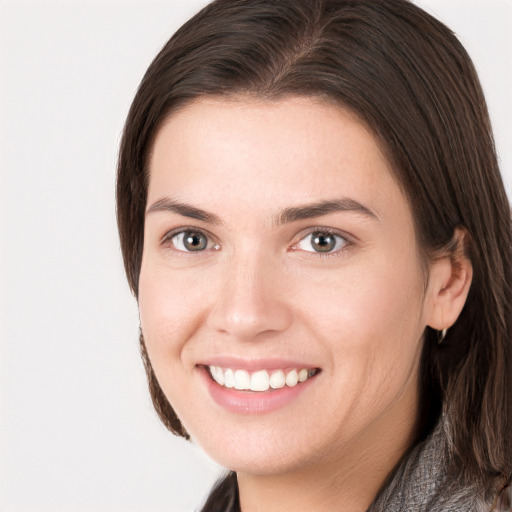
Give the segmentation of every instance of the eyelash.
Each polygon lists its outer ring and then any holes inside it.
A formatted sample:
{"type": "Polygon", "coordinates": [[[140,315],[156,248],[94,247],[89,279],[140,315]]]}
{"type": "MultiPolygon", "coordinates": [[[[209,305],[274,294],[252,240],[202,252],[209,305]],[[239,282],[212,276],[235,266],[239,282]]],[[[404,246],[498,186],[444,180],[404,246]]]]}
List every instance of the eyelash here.
{"type": "Polygon", "coordinates": [[[169,248],[174,252],[180,255],[199,255],[209,249],[216,251],[220,249],[220,245],[213,241],[213,237],[208,233],[200,229],[196,229],[191,227],[186,227],[184,228],[179,228],[171,231],[165,234],[161,241],[161,245],[164,247],[169,248]],[[207,246],[205,250],[191,251],[186,251],[176,248],[173,239],[179,235],[183,235],[186,233],[190,233],[196,235],[201,235],[205,237],[207,242],[207,246]]]}
{"type": "MultiPolygon", "coordinates": [[[[311,227],[306,231],[302,231],[297,237],[290,249],[296,251],[301,251],[313,257],[319,257],[326,258],[339,256],[346,251],[349,246],[353,245],[353,240],[344,233],[325,227],[311,227]],[[342,240],[342,246],[336,250],[323,252],[313,250],[309,251],[299,248],[299,244],[315,233],[332,236],[342,240]]],[[[216,243],[211,235],[203,230],[190,227],[186,227],[173,230],[165,234],[160,243],[164,247],[168,248],[180,256],[185,255],[195,255],[199,256],[209,250],[216,251],[220,249],[220,244],[216,243]],[[173,239],[188,232],[192,234],[205,236],[207,242],[207,246],[204,250],[192,251],[181,250],[176,248],[173,239]]],[[[339,241],[335,243],[338,245],[339,241]]]]}
{"type": "MultiPolygon", "coordinates": [[[[347,250],[349,246],[353,244],[351,237],[344,233],[331,228],[321,227],[312,227],[305,231],[301,232],[298,236],[298,241],[292,245],[291,249],[304,252],[312,257],[323,257],[321,258],[337,257],[341,256],[347,250]],[[311,250],[309,251],[298,248],[300,243],[313,236],[314,234],[318,234],[332,236],[342,240],[342,246],[332,251],[324,252],[311,250]]],[[[339,241],[335,243],[338,245],[339,241]]]]}

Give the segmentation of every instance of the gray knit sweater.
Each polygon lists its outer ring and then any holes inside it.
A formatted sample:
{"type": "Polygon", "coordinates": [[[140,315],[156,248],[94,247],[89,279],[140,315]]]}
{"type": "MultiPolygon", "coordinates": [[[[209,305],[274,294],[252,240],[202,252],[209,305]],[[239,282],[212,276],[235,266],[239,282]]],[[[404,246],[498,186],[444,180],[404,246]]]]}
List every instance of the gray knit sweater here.
{"type": "MultiPolygon", "coordinates": [[[[497,501],[486,499],[483,492],[474,487],[455,483],[447,474],[447,460],[446,437],[443,432],[442,420],[425,441],[413,448],[398,467],[389,483],[366,512],[488,512],[492,511],[499,512],[512,511],[509,501],[505,495],[498,506],[497,501]]],[[[506,492],[511,492],[509,487],[506,492]]]]}

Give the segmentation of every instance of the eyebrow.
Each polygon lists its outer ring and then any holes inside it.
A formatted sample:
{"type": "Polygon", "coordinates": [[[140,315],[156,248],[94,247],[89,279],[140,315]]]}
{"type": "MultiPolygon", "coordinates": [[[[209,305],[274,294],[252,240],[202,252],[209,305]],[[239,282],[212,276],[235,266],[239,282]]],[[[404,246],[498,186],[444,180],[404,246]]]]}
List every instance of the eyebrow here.
{"type": "Polygon", "coordinates": [[[323,216],[335,212],[353,212],[362,214],[376,220],[380,220],[377,214],[362,204],[350,198],[339,198],[341,199],[326,200],[284,209],[276,218],[276,224],[283,224],[305,219],[323,216]]]}
{"type": "MultiPolygon", "coordinates": [[[[377,214],[359,202],[349,198],[339,198],[341,199],[325,200],[286,208],[279,213],[274,219],[274,223],[278,225],[290,223],[300,220],[319,217],[337,212],[353,212],[361,214],[373,219],[380,220],[377,214]]],[[[146,215],[155,212],[167,211],[215,225],[222,225],[223,221],[218,216],[214,214],[186,203],[178,202],[169,198],[163,198],[152,204],[146,211],[146,215]]]]}
{"type": "Polygon", "coordinates": [[[152,204],[146,211],[146,216],[151,213],[156,212],[167,211],[176,213],[185,217],[191,218],[211,224],[218,225],[222,224],[221,218],[212,213],[185,203],[175,201],[169,198],[163,198],[152,204]]]}

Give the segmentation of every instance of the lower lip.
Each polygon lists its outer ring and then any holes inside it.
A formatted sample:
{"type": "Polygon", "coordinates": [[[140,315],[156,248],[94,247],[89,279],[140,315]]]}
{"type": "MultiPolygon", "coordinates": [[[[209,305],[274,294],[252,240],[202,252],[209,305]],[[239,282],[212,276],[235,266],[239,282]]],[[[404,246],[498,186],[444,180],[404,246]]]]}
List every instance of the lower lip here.
{"type": "Polygon", "coordinates": [[[308,389],[316,378],[316,376],[309,378],[305,381],[293,387],[286,386],[280,389],[263,392],[240,391],[233,388],[227,388],[216,383],[211,377],[208,369],[203,367],[201,369],[212,398],[216,403],[228,411],[240,414],[262,414],[274,411],[286,406],[292,402],[302,393],[308,389]]]}

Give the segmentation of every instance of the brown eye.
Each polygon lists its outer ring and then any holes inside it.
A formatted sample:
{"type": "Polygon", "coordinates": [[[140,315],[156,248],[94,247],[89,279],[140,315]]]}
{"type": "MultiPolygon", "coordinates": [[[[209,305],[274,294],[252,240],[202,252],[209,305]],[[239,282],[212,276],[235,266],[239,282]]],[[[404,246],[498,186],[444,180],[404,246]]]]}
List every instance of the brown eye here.
{"type": "Polygon", "coordinates": [[[208,248],[208,238],[202,233],[197,231],[187,230],[178,233],[171,238],[171,242],[178,251],[187,252],[196,252],[203,251],[208,248]]]}
{"type": "Polygon", "coordinates": [[[297,246],[300,249],[308,252],[325,253],[329,253],[337,251],[343,248],[347,242],[343,237],[337,234],[326,231],[322,231],[318,230],[310,233],[301,240],[297,246]]]}
{"type": "Polygon", "coordinates": [[[311,245],[315,251],[320,252],[329,252],[333,250],[336,245],[336,241],[333,235],[329,233],[314,233],[311,240],[311,245]]]}

